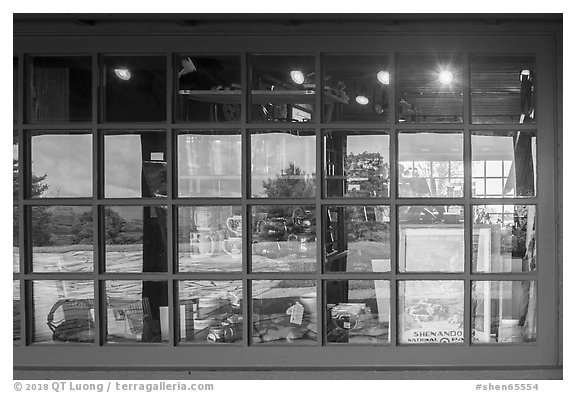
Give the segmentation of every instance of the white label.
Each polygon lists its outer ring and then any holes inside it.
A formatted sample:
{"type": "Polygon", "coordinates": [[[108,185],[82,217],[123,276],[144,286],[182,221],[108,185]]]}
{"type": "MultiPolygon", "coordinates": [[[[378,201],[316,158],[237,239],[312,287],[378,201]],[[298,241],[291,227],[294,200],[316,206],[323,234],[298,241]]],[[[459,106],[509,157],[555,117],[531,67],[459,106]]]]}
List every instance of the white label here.
{"type": "Polygon", "coordinates": [[[164,153],[162,152],[152,152],[151,155],[150,159],[153,161],[164,161],[164,153]]]}
{"type": "Polygon", "coordinates": [[[304,308],[301,304],[297,302],[286,311],[291,315],[290,322],[296,324],[301,325],[302,323],[304,308]]]}

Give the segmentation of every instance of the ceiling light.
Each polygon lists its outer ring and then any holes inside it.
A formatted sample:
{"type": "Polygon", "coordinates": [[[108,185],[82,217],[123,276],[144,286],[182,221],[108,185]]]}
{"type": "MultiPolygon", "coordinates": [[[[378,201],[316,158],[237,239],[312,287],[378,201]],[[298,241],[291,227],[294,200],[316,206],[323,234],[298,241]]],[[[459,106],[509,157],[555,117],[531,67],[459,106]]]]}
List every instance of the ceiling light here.
{"type": "Polygon", "coordinates": [[[382,70],[377,73],[377,78],[379,82],[385,85],[389,85],[390,81],[390,76],[389,72],[382,70]]]}
{"type": "Polygon", "coordinates": [[[444,70],[446,71],[441,71],[438,78],[440,83],[445,84],[449,84],[451,83],[453,79],[453,75],[452,72],[448,71],[444,70]]]}
{"type": "Polygon", "coordinates": [[[529,78],[530,76],[530,70],[524,69],[526,70],[522,70],[520,74],[520,81],[522,81],[523,77],[525,77],[529,78]]]}
{"type": "Polygon", "coordinates": [[[358,104],[363,105],[367,105],[369,102],[369,98],[363,95],[357,95],[355,99],[358,104]]]}
{"type": "Polygon", "coordinates": [[[305,80],[304,73],[303,75],[302,71],[296,70],[290,72],[291,79],[297,84],[303,84],[305,80]]]}
{"type": "Polygon", "coordinates": [[[126,81],[131,79],[131,71],[125,68],[116,68],[115,70],[114,68],[115,75],[120,79],[126,81]]]}

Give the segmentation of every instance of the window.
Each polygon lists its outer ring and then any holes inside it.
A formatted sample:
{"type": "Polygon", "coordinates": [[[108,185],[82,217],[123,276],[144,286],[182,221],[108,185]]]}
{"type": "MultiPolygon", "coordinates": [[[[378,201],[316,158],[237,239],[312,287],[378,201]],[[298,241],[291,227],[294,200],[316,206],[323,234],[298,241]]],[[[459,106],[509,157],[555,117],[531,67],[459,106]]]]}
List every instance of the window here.
{"type": "MultiPolygon", "coordinates": [[[[555,211],[545,212],[554,203],[552,92],[535,88],[553,84],[546,37],[534,37],[530,45],[506,36],[496,45],[507,56],[492,56],[494,38],[451,37],[470,50],[453,53],[441,39],[437,53],[413,37],[369,38],[371,46],[350,35],[337,45],[327,37],[272,37],[260,47],[248,36],[215,47],[207,37],[177,43],[160,36],[149,53],[129,55],[129,44],[119,53],[85,37],[92,51],[71,57],[57,41],[49,55],[18,53],[15,64],[18,89],[14,92],[25,105],[14,109],[14,340],[16,364],[43,348],[67,358],[88,365],[117,365],[122,350],[134,366],[257,366],[268,358],[271,366],[377,366],[438,364],[471,366],[485,362],[504,365],[549,364],[554,357],[555,321],[555,274],[555,211]],[[82,355],[88,346],[95,354],[91,360],[82,355]]],[[[142,38],[132,37],[127,40],[144,49],[142,38]]]]}

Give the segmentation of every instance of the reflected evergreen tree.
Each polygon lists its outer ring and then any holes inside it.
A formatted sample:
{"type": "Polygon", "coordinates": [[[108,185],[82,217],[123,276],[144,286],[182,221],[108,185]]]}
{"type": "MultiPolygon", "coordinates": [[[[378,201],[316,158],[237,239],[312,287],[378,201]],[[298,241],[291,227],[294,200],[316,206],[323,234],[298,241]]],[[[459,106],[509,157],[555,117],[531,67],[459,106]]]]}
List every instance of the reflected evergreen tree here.
{"type": "Polygon", "coordinates": [[[263,182],[263,187],[265,191],[265,196],[275,198],[309,198],[314,196],[315,189],[314,186],[314,174],[309,175],[304,171],[293,164],[290,164],[287,168],[283,170],[281,174],[277,175],[275,179],[270,179],[263,182]]]}

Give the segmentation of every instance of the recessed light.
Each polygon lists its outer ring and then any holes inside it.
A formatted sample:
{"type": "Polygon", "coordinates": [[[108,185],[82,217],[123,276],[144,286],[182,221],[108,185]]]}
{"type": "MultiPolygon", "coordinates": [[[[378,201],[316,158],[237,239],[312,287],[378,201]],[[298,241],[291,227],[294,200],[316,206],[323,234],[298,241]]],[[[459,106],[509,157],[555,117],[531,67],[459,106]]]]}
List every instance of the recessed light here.
{"type": "Polygon", "coordinates": [[[385,85],[389,85],[390,81],[390,76],[389,72],[382,70],[377,73],[377,78],[379,82],[385,85]]]}
{"type": "Polygon", "coordinates": [[[369,102],[369,98],[363,95],[357,95],[355,99],[358,104],[363,105],[367,105],[369,102]]]}
{"type": "Polygon", "coordinates": [[[296,70],[294,70],[290,72],[291,79],[297,84],[303,84],[305,80],[304,73],[303,75],[302,71],[296,70]]]}
{"type": "Polygon", "coordinates": [[[438,78],[441,84],[449,84],[451,83],[453,79],[453,75],[452,72],[444,70],[445,71],[441,71],[438,78]]]}
{"type": "Polygon", "coordinates": [[[115,75],[120,79],[126,81],[131,79],[131,71],[125,68],[116,68],[115,70],[114,68],[115,75]]]}

